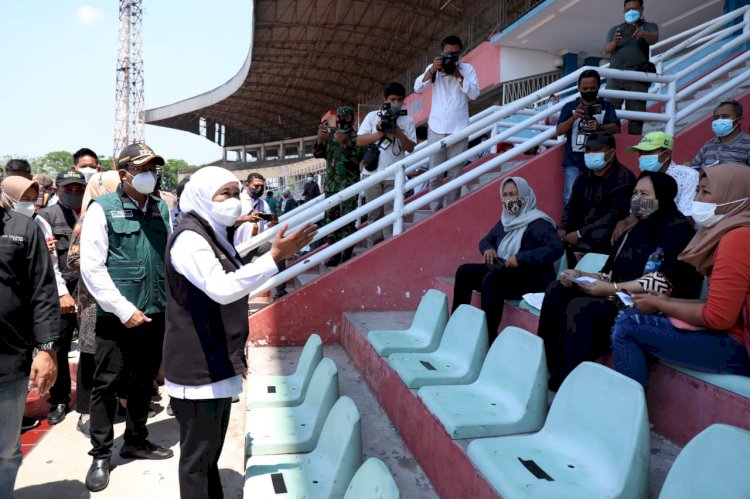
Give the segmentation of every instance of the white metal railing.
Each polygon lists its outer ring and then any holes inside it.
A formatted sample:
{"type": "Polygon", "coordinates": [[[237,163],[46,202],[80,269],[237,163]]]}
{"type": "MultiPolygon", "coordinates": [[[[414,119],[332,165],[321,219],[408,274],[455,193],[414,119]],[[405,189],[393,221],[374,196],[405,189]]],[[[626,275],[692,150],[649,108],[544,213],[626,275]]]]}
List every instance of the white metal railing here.
{"type": "MultiPolygon", "coordinates": [[[[353,197],[369,187],[393,177],[395,186],[393,190],[367,202],[353,211],[321,227],[314,240],[319,240],[387,203],[394,203],[393,212],[312,255],[307,259],[268,280],[264,285],[254,290],[253,295],[264,292],[312,268],[388,226],[392,226],[394,236],[403,232],[404,217],[456,190],[541,144],[554,142],[556,135],[555,127],[540,125],[547,117],[559,113],[564,105],[577,97],[571,91],[582,71],[596,69],[602,77],[630,81],[646,81],[660,85],[660,93],[632,92],[602,88],[600,96],[638,100],[664,102],[664,112],[640,112],[617,110],[617,118],[664,123],[666,132],[673,135],[676,121],[714,100],[723,92],[750,78],[749,69],[677,112],[677,102],[694,96],[695,92],[740,64],[722,66],[705,76],[703,85],[694,84],[677,93],[678,74],[712,65],[716,55],[712,52],[674,75],[615,70],[607,67],[584,67],[522,98],[503,106],[493,106],[473,116],[467,127],[437,142],[419,144],[412,153],[384,170],[375,173],[329,197],[305,204],[282,218],[291,230],[321,218],[326,211],[353,197]],[[436,177],[501,142],[518,142],[513,148],[494,157],[434,190],[407,202],[404,196],[413,188],[436,177]],[[431,154],[465,140],[479,137],[499,126],[506,128],[468,150],[410,179],[406,175],[428,159],[431,154]],[[535,111],[531,108],[554,94],[567,94],[558,104],[535,111]],[[516,134],[529,129],[540,132],[531,138],[519,139],[516,134]],[[509,116],[523,116],[520,122],[508,121],[509,116]]],[[[743,8],[655,45],[655,48],[674,45],[658,60],[660,64],[671,64],[670,56],[679,57],[706,43],[708,37],[723,31],[726,23],[738,18],[743,18],[740,38],[744,39],[750,31],[750,7],[743,8]]],[[[279,227],[273,227],[237,247],[242,255],[274,238],[279,227]]]]}

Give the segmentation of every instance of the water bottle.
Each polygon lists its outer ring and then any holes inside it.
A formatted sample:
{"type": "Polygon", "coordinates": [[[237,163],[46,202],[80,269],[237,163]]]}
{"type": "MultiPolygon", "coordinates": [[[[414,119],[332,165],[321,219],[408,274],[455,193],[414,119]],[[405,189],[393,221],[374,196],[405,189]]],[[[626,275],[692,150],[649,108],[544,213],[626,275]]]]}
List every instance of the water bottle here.
{"type": "Polygon", "coordinates": [[[661,247],[657,247],[656,251],[653,252],[649,257],[645,265],[644,274],[654,273],[659,271],[664,258],[664,251],[661,247]]]}

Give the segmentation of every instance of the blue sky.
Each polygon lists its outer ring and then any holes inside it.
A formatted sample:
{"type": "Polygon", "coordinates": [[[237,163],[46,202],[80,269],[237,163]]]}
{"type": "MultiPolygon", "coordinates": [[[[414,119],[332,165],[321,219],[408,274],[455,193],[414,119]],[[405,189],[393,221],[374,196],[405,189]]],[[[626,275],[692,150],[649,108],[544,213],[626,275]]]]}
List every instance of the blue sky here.
{"type": "MultiPolygon", "coordinates": [[[[4,122],[0,132],[0,156],[33,157],[57,150],[74,151],[81,147],[89,147],[102,156],[111,156],[114,136],[115,65],[117,56],[118,0],[1,0],[0,7],[0,58],[2,68],[0,79],[0,114],[4,122]]],[[[144,0],[143,48],[146,109],[158,107],[202,93],[223,84],[238,71],[245,59],[250,42],[251,0],[144,0]]],[[[147,125],[145,131],[147,143],[167,158],[184,159],[193,164],[200,164],[220,158],[221,149],[206,139],[190,133],[147,125]]]]}

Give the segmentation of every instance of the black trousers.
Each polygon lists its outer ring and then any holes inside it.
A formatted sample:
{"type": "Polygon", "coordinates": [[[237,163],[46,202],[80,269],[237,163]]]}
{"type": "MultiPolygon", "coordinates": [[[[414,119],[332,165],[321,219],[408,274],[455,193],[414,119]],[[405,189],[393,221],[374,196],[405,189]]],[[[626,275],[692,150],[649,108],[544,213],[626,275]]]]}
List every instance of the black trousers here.
{"type": "Polygon", "coordinates": [[[141,446],[147,438],[146,424],[151,396],[153,382],[158,372],[161,361],[164,332],[164,313],[149,315],[152,321],[133,328],[127,328],[114,316],[97,317],[95,332],[96,338],[95,368],[91,396],[90,423],[92,450],[88,453],[96,458],[110,458],[114,435],[113,424],[117,407],[117,393],[123,383],[123,377],[127,377],[127,414],[124,446],[141,446]]]}
{"type": "Polygon", "coordinates": [[[200,400],[187,400],[170,397],[170,404],[180,427],[180,448],[179,475],[180,495],[181,499],[219,499],[224,498],[218,468],[218,462],[223,446],[228,426],[231,407],[231,398],[200,400]]]}
{"type": "Polygon", "coordinates": [[[565,287],[558,280],[549,286],[545,295],[539,322],[538,334],[544,341],[550,379],[549,388],[556,391],[569,373],[583,361],[592,361],[611,351],[611,330],[618,312],[616,303],[606,298],[593,297],[580,290],[577,286],[565,287]]]}
{"type": "Polygon", "coordinates": [[[58,370],[58,375],[55,383],[50,389],[50,396],[48,400],[49,404],[53,405],[62,404],[68,405],[70,403],[71,381],[68,357],[71,345],[73,333],[77,326],[77,316],[75,312],[70,314],[62,314],[60,317],[60,339],[58,343],[59,347],[56,355],[58,370]]]}
{"type": "Polygon", "coordinates": [[[530,292],[540,292],[546,285],[541,278],[537,269],[520,267],[516,268],[491,268],[483,264],[463,264],[456,270],[452,311],[456,311],[459,305],[471,303],[471,292],[475,290],[481,292],[481,308],[486,313],[490,344],[497,336],[497,330],[502,318],[504,299],[520,299],[523,294],[530,292]]]}
{"type": "Polygon", "coordinates": [[[90,401],[95,365],[95,354],[81,352],[77,372],[77,380],[76,384],[77,394],[76,409],[79,414],[90,414],[90,401]]]}

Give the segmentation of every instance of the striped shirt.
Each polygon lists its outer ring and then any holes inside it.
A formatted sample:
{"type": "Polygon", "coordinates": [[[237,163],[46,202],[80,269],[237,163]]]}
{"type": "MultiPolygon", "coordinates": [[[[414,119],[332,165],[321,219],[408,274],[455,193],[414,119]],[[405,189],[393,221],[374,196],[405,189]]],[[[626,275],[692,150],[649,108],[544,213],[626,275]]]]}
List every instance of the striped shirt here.
{"type": "Polygon", "coordinates": [[[741,132],[738,136],[731,140],[723,143],[717,138],[710,139],[700,150],[693,161],[693,166],[697,168],[706,168],[721,163],[734,163],[750,165],[750,135],[741,132]]]}

